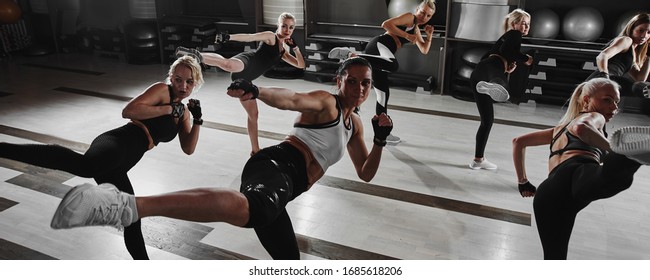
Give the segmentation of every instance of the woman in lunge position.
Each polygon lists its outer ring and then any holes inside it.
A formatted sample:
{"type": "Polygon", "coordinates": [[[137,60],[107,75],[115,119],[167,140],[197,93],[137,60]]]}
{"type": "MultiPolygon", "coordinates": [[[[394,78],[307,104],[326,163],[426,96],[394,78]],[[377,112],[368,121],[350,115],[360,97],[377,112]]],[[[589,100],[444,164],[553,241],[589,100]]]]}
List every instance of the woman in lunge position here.
{"type": "MultiPolygon", "coordinates": [[[[284,12],[278,18],[277,31],[265,31],[253,34],[235,34],[221,33],[216,36],[216,44],[224,44],[230,41],[247,42],[261,42],[256,50],[240,53],[230,58],[226,58],[219,54],[208,52],[200,52],[194,49],[179,47],[176,51],[177,55],[191,54],[197,57],[205,64],[218,67],[225,71],[231,72],[231,80],[242,79],[252,82],[277,64],[282,60],[296,68],[305,69],[305,62],[300,50],[291,37],[295,29],[296,19],[292,14],[284,12]],[[288,51],[293,50],[293,55],[288,51]]],[[[247,123],[247,129],[251,146],[251,155],[260,150],[258,138],[258,109],[256,101],[252,100],[240,100],[248,116],[247,123]]]]}
{"type": "MultiPolygon", "coordinates": [[[[126,173],[140,161],[145,152],[153,148],[160,142],[169,142],[178,135],[182,150],[188,155],[193,153],[198,141],[202,114],[199,100],[190,99],[187,106],[180,102],[202,86],[203,78],[200,65],[194,57],[184,56],[177,59],[170,67],[167,81],[153,84],[142,93],[128,103],[121,113],[123,117],[132,120],[124,126],[105,132],[94,139],[87,151],[81,154],[59,145],[44,145],[0,143],[0,157],[47,168],[65,171],[80,177],[92,178],[99,184],[108,183],[129,194],[134,194],[134,190],[126,173]],[[192,124],[186,109],[190,111],[194,120],[192,124]]],[[[149,259],[146,249],[139,219],[134,221],[124,229],[124,238],[127,249],[134,259],[149,259]]]]}
{"type": "Polygon", "coordinates": [[[566,259],[570,237],[577,214],[593,201],[611,197],[630,187],[633,181],[634,175],[641,165],[650,165],[650,127],[625,127],[615,131],[609,141],[605,129],[605,124],[617,113],[620,97],[618,84],[610,80],[602,78],[595,78],[579,85],[572,94],[567,111],[556,127],[523,135],[513,139],[513,158],[521,195],[525,197],[534,195],[534,214],[544,253],[544,259],[566,259]],[[528,180],[525,169],[525,151],[528,146],[550,145],[550,152],[548,168],[549,172],[548,178],[542,182],[537,190],[528,180]]]}
{"type": "Polygon", "coordinates": [[[333,94],[322,90],[300,93],[281,88],[258,88],[248,81],[237,80],[228,88],[228,94],[243,100],[256,98],[273,107],[300,112],[292,131],[284,141],[277,145],[262,149],[248,160],[243,170],[240,192],[224,188],[194,189],[148,197],[138,197],[117,191],[113,186],[105,185],[98,187],[84,185],[76,187],[65,196],[55,214],[51,224],[52,228],[65,228],[95,225],[127,226],[140,218],[152,216],[162,216],[199,222],[224,222],[241,227],[254,228],[262,244],[273,259],[298,259],[300,255],[295,234],[286,207],[287,203],[306,191],[322,176],[328,168],[342,158],[346,149],[358,174],[363,181],[369,181],[377,174],[383,147],[392,128],[392,122],[386,114],[377,115],[372,118],[374,134],[374,144],[369,153],[363,138],[363,127],[360,116],[353,112],[367,99],[372,83],[372,69],[365,59],[356,57],[345,60],[337,72],[337,93],[333,94]],[[99,213],[101,209],[110,209],[97,217],[91,213],[99,213]],[[110,204],[119,206],[111,209],[110,204]]]}

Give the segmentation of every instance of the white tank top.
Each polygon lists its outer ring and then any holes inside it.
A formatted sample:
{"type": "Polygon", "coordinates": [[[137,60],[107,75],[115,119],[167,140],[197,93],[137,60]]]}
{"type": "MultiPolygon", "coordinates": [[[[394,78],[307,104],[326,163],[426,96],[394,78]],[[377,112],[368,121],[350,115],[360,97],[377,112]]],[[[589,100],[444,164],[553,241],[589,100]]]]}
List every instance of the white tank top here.
{"type": "Polygon", "coordinates": [[[346,150],[346,146],[352,136],[354,129],[351,118],[347,119],[350,125],[350,129],[345,127],[345,123],[342,119],[342,113],[337,95],[335,95],[338,112],[337,118],[330,122],[322,124],[308,125],[294,124],[294,127],[290,134],[302,141],[310,150],[314,157],[321,167],[324,172],[332,165],[340,160],[343,156],[346,150]]]}

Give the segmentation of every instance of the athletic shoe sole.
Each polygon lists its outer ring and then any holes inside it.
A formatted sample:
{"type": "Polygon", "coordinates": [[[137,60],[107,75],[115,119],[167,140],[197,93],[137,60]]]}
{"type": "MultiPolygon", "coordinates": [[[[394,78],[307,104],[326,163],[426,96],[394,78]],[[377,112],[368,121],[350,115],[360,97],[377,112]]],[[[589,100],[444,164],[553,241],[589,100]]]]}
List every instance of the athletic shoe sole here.
{"type": "Polygon", "coordinates": [[[617,130],[613,133],[610,141],[612,150],[616,153],[625,155],[645,165],[650,165],[650,127],[634,126],[627,126],[629,127],[624,127],[617,130]]]}
{"type": "Polygon", "coordinates": [[[344,47],[334,47],[328,54],[328,58],[331,59],[336,59],[343,60],[347,59],[352,51],[351,49],[344,47]]]}
{"type": "Polygon", "coordinates": [[[502,86],[498,84],[494,83],[484,82],[486,81],[481,81],[477,83],[476,88],[477,92],[488,95],[495,101],[500,102],[506,102],[509,98],[509,94],[507,90],[502,86]]]}
{"type": "Polygon", "coordinates": [[[73,203],[76,203],[77,199],[76,198],[81,195],[86,190],[90,188],[97,187],[91,184],[85,184],[76,186],[66,193],[61,202],[57,208],[51,222],[51,228],[56,229],[72,228],[68,225],[64,225],[62,220],[66,215],[67,217],[66,213],[70,212],[69,206],[73,203]]]}
{"type": "Polygon", "coordinates": [[[200,63],[202,63],[202,56],[199,51],[195,49],[191,49],[180,46],[175,50],[175,55],[177,58],[182,56],[187,55],[194,57],[200,63]]]}

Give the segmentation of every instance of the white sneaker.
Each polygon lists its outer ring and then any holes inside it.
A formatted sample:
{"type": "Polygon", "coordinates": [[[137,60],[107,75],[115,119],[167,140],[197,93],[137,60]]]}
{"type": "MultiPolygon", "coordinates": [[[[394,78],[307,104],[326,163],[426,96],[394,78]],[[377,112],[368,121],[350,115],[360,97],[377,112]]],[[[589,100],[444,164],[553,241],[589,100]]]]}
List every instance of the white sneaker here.
{"type": "Polygon", "coordinates": [[[497,169],[497,165],[492,163],[485,159],[481,160],[483,161],[479,161],[473,160],[469,165],[470,168],[474,170],[482,169],[491,170],[495,170],[497,169]]]}
{"type": "Polygon", "coordinates": [[[631,159],[636,161],[644,165],[650,165],[650,126],[627,126],[619,129],[613,132],[610,141],[611,148],[613,152],[624,155],[631,159]]]}
{"type": "Polygon", "coordinates": [[[175,55],[177,58],[182,56],[187,55],[191,56],[198,60],[199,63],[203,63],[202,56],[199,50],[197,49],[192,49],[180,46],[178,47],[177,47],[175,51],[175,55]]]}
{"type": "Polygon", "coordinates": [[[501,102],[506,102],[509,98],[509,94],[507,90],[501,85],[497,83],[493,83],[481,81],[476,84],[476,89],[478,93],[489,95],[494,101],[501,102]]]}
{"type": "Polygon", "coordinates": [[[98,186],[90,184],[83,184],[72,188],[64,197],[58,207],[51,221],[51,227],[55,229],[61,229],[87,226],[100,225],[112,226],[121,229],[137,220],[137,214],[135,208],[135,203],[129,201],[135,199],[131,195],[121,192],[113,184],[102,184],[98,186]]]}
{"type": "Polygon", "coordinates": [[[389,134],[386,139],[387,144],[395,145],[401,142],[401,138],[393,135],[391,134],[389,134]]]}
{"type": "Polygon", "coordinates": [[[348,59],[351,53],[355,53],[357,51],[353,48],[349,47],[334,47],[336,48],[332,48],[328,54],[328,58],[331,59],[335,59],[344,60],[348,59]]]}

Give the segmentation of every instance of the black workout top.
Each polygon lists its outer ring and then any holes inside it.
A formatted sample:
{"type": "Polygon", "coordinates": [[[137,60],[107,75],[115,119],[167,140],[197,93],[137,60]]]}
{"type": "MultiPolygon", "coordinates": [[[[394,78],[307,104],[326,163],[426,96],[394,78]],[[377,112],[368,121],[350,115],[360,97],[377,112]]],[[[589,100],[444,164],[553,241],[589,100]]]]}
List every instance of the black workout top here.
{"type": "Polygon", "coordinates": [[[256,62],[262,63],[266,64],[262,66],[256,65],[249,65],[255,67],[261,67],[265,69],[268,69],[280,62],[281,59],[285,52],[283,45],[283,41],[278,38],[277,34],[274,34],[276,38],[276,45],[269,45],[263,42],[260,44],[255,52],[255,57],[266,58],[263,60],[257,60],[256,62]]]}
{"type": "MultiPolygon", "coordinates": [[[[415,29],[416,23],[416,17],[417,16],[413,15],[413,25],[409,27],[403,26],[398,26],[398,28],[404,31],[408,34],[414,34],[416,27],[415,29]]],[[[400,36],[396,36],[402,45],[410,42],[409,40],[405,38],[400,36]]]]}
{"type": "Polygon", "coordinates": [[[256,50],[239,53],[233,57],[241,60],[244,64],[244,69],[239,72],[235,72],[231,74],[231,79],[233,80],[241,78],[251,81],[256,79],[270,69],[279,63],[285,52],[282,42],[275,33],[276,39],[276,44],[272,46],[263,42],[259,44],[258,48],[256,50]]]}
{"type": "MultiPolygon", "coordinates": [[[[157,117],[143,120],[139,122],[143,123],[148,130],[151,137],[155,145],[161,142],[168,142],[174,139],[178,133],[180,126],[180,122],[176,124],[175,118],[170,115],[165,115],[157,117]]],[[[171,85],[168,85],[168,87],[170,98],[170,103],[173,98],[171,85]]]]}
{"type": "Polygon", "coordinates": [[[618,53],[612,57],[608,60],[608,72],[610,76],[622,76],[626,73],[629,72],[633,65],[634,61],[633,52],[631,46],[627,51],[618,53]]]}
{"type": "Polygon", "coordinates": [[[520,31],[512,29],[508,31],[501,36],[495,43],[492,47],[490,51],[484,55],[482,59],[486,59],[489,55],[494,54],[500,55],[502,57],[507,60],[508,64],[512,63],[516,61],[527,61],[528,59],[527,55],[522,53],[520,50],[521,46],[522,34],[520,31]]]}
{"type": "Polygon", "coordinates": [[[591,146],[572,134],[566,129],[570,123],[562,128],[554,137],[551,142],[549,149],[550,149],[550,153],[549,158],[550,158],[556,155],[562,155],[564,152],[572,150],[578,150],[590,152],[594,154],[599,160],[605,152],[599,148],[591,146]],[[557,140],[564,133],[567,137],[567,143],[564,148],[553,151],[552,148],[557,140]]]}

